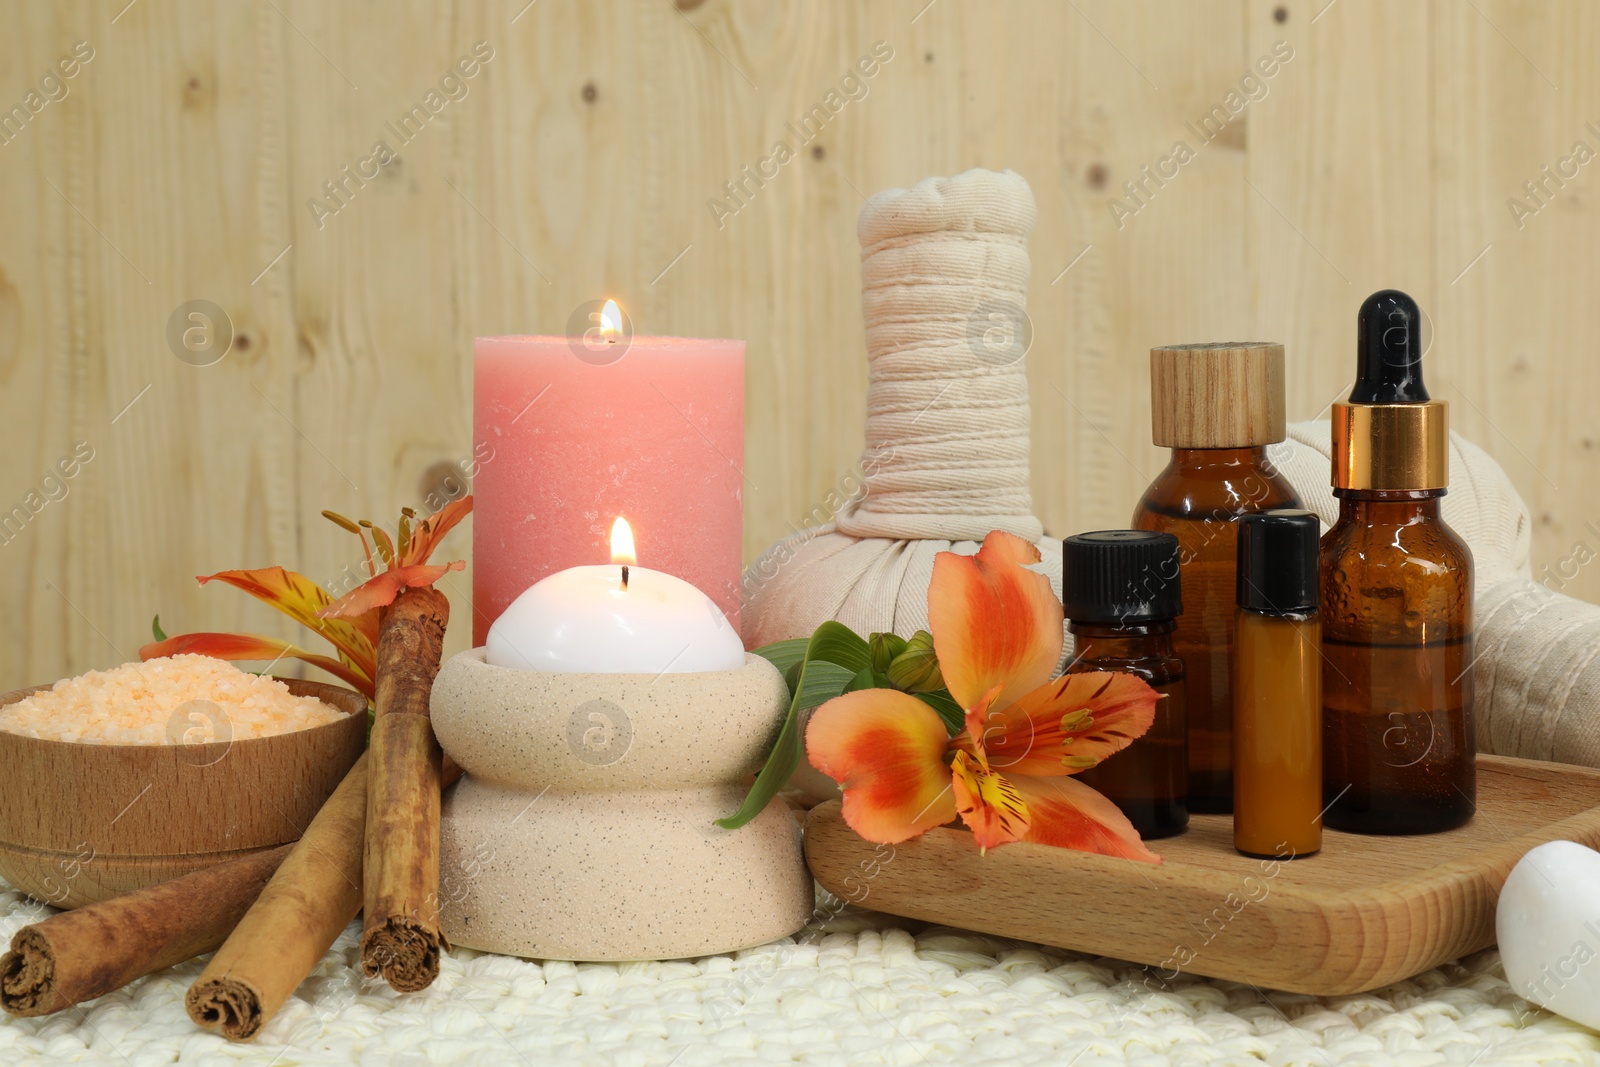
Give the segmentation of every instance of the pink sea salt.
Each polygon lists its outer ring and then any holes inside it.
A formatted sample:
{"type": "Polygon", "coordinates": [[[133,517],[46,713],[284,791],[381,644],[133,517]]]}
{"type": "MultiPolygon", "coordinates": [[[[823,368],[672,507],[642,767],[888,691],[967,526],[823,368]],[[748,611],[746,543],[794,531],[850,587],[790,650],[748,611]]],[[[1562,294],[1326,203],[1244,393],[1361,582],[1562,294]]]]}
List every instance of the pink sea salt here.
{"type": "Polygon", "coordinates": [[[0,729],[47,740],[104,744],[190,744],[268,736],[312,728],[341,718],[345,713],[314,698],[294,696],[283,683],[239,670],[228,662],[207,656],[188,654],[126,664],[107,671],[92,671],[0,708],[0,729]]]}

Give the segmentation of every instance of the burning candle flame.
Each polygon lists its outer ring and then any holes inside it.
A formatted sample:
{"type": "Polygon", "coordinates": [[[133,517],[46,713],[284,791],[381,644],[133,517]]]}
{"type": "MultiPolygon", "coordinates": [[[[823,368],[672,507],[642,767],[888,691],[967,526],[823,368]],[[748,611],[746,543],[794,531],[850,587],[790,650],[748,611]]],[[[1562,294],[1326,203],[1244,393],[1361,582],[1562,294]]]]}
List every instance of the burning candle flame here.
{"type": "Polygon", "coordinates": [[[613,563],[626,566],[634,565],[636,561],[636,551],[631,528],[626,520],[620,516],[615,519],[611,534],[611,554],[613,563]]]}
{"type": "Polygon", "coordinates": [[[615,342],[622,329],[622,319],[619,306],[614,300],[608,299],[604,305],[601,314],[600,332],[603,340],[610,342],[615,342]]]}

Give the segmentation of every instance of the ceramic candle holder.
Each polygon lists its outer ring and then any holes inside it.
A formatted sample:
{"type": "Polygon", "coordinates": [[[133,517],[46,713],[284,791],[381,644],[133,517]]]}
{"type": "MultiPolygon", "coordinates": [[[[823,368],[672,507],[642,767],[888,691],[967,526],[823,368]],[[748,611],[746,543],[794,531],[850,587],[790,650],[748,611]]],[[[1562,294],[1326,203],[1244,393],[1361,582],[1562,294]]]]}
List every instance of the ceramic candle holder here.
{"type": "Polygon", "coordinates": [[[812,879],[804,864],[798,824],[787,806],[775,802],[740,830],[724,830],[713,823],[737,809],[788,707],[787,687],[778,671],[764,659],[747,653],[743,667],[720,672],[643,674],[545,672],[491,666],[480,648],[456,655],[441,669],[432,691],[432,719],[441,747],[468,772],[444,799],[440,898],[445,934],[456,945],[532,958],[595,961],[678,958],[733,951],[792,934],[806,924],[814,907],[812,879]]]}

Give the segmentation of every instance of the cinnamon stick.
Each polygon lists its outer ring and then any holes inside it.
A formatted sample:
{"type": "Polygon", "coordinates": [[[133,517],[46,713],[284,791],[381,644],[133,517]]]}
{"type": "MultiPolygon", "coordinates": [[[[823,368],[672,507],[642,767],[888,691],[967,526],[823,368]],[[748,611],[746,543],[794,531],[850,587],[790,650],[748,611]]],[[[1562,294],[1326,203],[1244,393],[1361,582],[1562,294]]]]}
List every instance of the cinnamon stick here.
{"type": "Polygon", "coordinates": [[[439,791],[459,776],[459,768],[442,761],[426,714],[433,680],[438,670],[448,612],[446,598],[429,587],[404,591],[384,613],[377,652],[375,720],[371,744],[327,801],[256,901],[188,992],[185,1006],[198,1025],[219,1028],[231,1040],[249,1040],[257,1035],[368,900],[368,915],[363,937],[363,968],[383,975],[398,989],[423,989],[438,973],[439,953],[448,948],[438,922],[439,791]]]}
{"type": "Polygon", "coordinates": [[[381,975],[398,992],[415,992],[427,987],[438,977],[441,953],[449,949],[439,917],[441,751],[428,718],[431,690],[440,665],[450,606],[444,595],[430,586],[403,591],[384,612],[377,651],[376,714],[371,737],[364,858],[364,926],[360,945],[363,972],[369,977],[381,975]]]}
{"type": "Polygon", "coordinates": [[[292,849],[255,902],[190,989],[185,1004],[191,1019],[203,1027],[219,1027],[227,1038],[238,1041],[253,1039],[310,971],[361,908],[361,844],[364,830],[369,755],[364,752],[292,849]]]}
{"type": "Polygon", "coordinates": [[[153,887],[130,892],[22,927],[12,938],[10,951],[0,958],[0,1008],[23,1017],[49,1014],[117,990],[135,979],[217,948],[236,926],[293,847],[286,845],[224,862],[153,887]]]}

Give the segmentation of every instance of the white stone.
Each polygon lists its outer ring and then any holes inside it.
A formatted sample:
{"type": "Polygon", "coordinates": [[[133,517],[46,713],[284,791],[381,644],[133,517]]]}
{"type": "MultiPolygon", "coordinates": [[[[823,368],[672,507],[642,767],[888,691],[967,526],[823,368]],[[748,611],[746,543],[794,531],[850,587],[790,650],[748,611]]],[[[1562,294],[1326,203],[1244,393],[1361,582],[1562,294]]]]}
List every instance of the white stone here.
{"type": "Polygon", "coordinates": [[[1600,853],[1577,843],[1563,840],[1548,842],[1529,850],[1512,870],[1499,895],[1496,926],[1499,949],[1508,981],[1519,996],[1584,1025],[1600,1029],[1600,911],[1600,853]]]}

